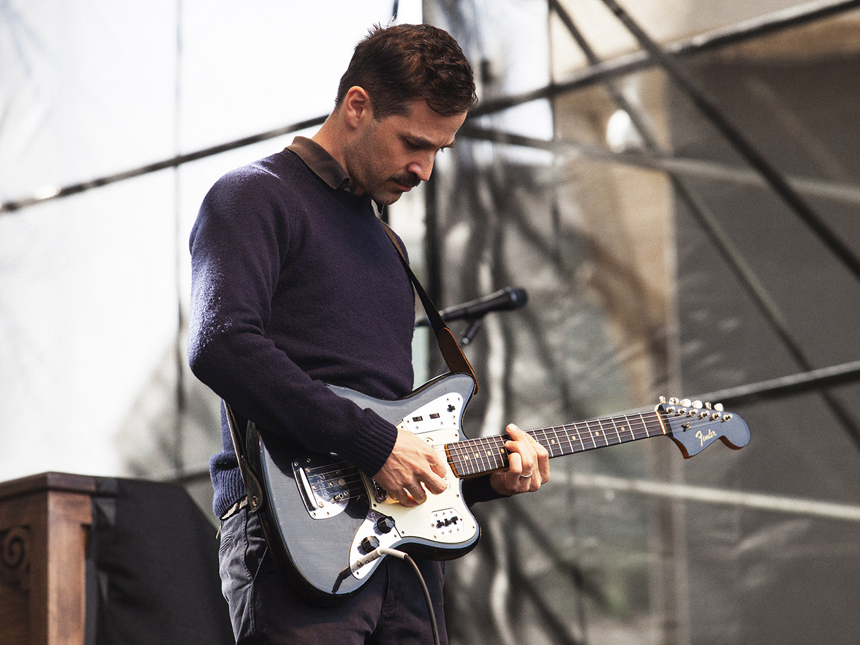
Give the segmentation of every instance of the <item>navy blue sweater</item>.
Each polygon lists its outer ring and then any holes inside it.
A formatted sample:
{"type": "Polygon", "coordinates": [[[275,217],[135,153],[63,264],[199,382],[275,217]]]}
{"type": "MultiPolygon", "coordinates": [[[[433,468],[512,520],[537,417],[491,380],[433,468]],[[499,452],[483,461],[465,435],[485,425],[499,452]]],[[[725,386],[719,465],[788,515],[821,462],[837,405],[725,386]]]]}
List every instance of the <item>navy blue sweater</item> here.
{"type": "MultiPolygon", "coordinates": [[[[383,466],[395,443],[397,429],[379,416],[333,394],[324,383],[343,385],[381,399],[400,398],[412,390],[411,342],[414,320],[414,295],[399,255],[377,220],[371,200],[334,187],[307,166],[298,155],[288,149],[221,177],[206,196],[191,234],[192,301],[188,351],[192,372],[240,415],[255,422],[268,440],[294,442],[313,452],[336,452],[372,476],[383,466]]],[[[212,458],[210,465],[215,494],[213,509],[217,517],[245,494],[229,434],[222,414],[223,450],[212,458]]],[[[305,140],[298,148],[318,153],[313,142],[305,140]]]]}

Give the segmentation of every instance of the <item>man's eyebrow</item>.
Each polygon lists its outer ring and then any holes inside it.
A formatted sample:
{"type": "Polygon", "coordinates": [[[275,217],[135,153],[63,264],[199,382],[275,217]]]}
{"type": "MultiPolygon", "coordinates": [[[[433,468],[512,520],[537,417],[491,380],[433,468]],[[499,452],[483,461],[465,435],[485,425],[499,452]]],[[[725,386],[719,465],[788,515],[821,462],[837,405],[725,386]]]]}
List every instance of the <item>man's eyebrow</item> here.
{"type": "Polygon", "coordinates": [[[446,149],[453,148],[455,144],[455,140],[452,139],[449,143],[438,146],[433,142],[423,137],[408,134],[403,137],[412,145],[423,148],[442,149],[446,149]]]}

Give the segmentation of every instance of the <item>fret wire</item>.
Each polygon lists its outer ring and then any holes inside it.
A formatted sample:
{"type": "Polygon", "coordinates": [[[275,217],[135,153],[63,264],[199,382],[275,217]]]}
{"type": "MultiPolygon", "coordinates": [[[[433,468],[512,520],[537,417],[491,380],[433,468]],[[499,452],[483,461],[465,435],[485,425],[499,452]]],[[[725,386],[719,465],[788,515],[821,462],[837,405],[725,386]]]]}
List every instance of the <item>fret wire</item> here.
{"type": "Polygon", "coordinates": [[[601,419],[597,419],[598,432],[598,436],[602,438],[605,446],[609,445],[605,430],[603,427],[603,422],[601,419]]]}
{"type": "MultiPolygon", "coordinates": [[[[593,429],[593,425],[594,421],[589,420],[584,422],[585,425],[589,433],[592,443],[593,448],[595,449],[599,447],[597,443],[597,438],[595,437],[595,433],[593,429]]],[[[599,432],[596,436],[599,437],[599,432]]]]}
{"type": "Polygon", "coordinates": [[[490,441],[494,444],[493,457],[494,458],[493,465],[494,466],[492,470],[497,470],[500,468],[504,468],[508,463],[508,454],[505,448],[505,441],[504,437],[494,437],[490,441]]]}
{"type": "Polygon", "coordinates": [[[557,445],[561,455],[565,455],[575,453],[577,450],[574,445],[575,438],[572,438],[569,424],[560,426],[555,426],[551,428],[557,438],[561,435],[566,440],[567,446],[566,448],[563,441],[559,439],[557,445]]]}
{"type": "Polygon", "coordinates": [[[483,452],[482,453],[485,462],[486,470],[489,471],[496,470],[499,466],[497,458],[497,451],[495,446],[493,446],[493,439],[487,438],[483,438],[482,443],[483,452]]]}
{"type": "Polygon", "coordinates": [[[552,450],[551,445],[548,439],[544,428],[537,428],[527,432],[528,435],[539,444],[545,448],[549,453],[552,458],[552,450]]]}
{"type": "Polygon", "coordinates": [[[616,436],[618,440],[618,444],[619,444],[623,443],[618,428],[615,418],[616,417],[613,417],[609,420],[611,420],[616,436]]]}
{"type": "Polygon", "coordinates": [[[448,461],[452,470],[457,474],[462,473],[462,469],[457,459],[456,448],[456,442],[451,444],[446,444],[445,446],[446,458],[448,461]]]}
{"type": "Polygon", "coordinates": [[[560,436],[558,427],[554,427],[552,428],[555,439],[555,444],[558,451],[561,456],[565,454],[562,438],[566,436],[566,434],[562,432],[561,437],[560,436]]]}
{"type": "Polygon", "coordinates": [[[565,452],[561,454],[570,454],[579,451],[588,450],[611,445],[616,445],[611,442],[611,434],[613,430],[619,443],[623,443],[653,436],[656,427],[662,432],[662,426],[657,418],[657,413],[649,412],[628,416],[608,417],[595,420],[575,423],[551,428],[557,435],[559,430],[563,431],[567,439],[570,452],[565,452]],[[582,431],[583,428],[587,430],[591,444],[585,442],[582,431]],[[612,430],[608,436],[604,426],[612,425],[612,430]],[[592,423],[598,424],[599,432],[593,428],[592,423]],[[598,437],[604,438],[602,444],[598,437]]]}
{"type": "Polygon", "coordinates": [[[499,463],[501,457],[498,451],[498,447],[492,439],[487,438],[483,443],[485,448],[484,453],[487,458],[488,470],[495,470],[501,467],[499,463]]]}
{"type": "Polygon", "coordinates": [[[575,424],[572,424],[577,436],[580,445],[582,450],[586,450],[586,447],[582,439],[582,436],[579,429],[578,424],[574,423],[575,424]]]}
{"type": "Polygon", "coordinates": [[[588,432],[588,436],[591,441],[592,445],[592,449],[597,448],[597,445],[589,422],[586,420],[583,424],[588,432]]]}
{"type": "Polygon", "coordinates": [[[470,452],[470,455],[472,459],[472,463],[475,468],[473,474],[480,472],[485,469],[484,457],[481,453],[480,448],[480,442],[481,441],[477,440],[473,448],[470,452]]]}
{"type": "Polygon", "coordinates": [[[460,476],[466,476],[470,474],[468,471],[468,465],[461,447],[456,443],[454,444],[449,444],[451,457],[455,462],[457,466],[456,471],[462,475],[460,476]]]}
{"type": "Polygon", "coordinates": [[[609,445],[605,429],[603,425],[605,419],[597,419],[598,433],[598,437],[602,439],[604,445],[600,447],[604,447],[609,445]]]}
{"type": "Polygon", "coordinates": [[[643,415],[640,414],[645,430],[646,436],[650,437],[651,436],[649,431],[648,424],[647,420],[645,419],[643,415]]]}
{"type": "MultiPolygon", "coordinates": [[[[650,438],[651,434],[648,427],[649,426],[648,422],[649,421],[645,419],[644,415],[640,415],[643,419],[643,424],[645,425],[646,435],[650,438]]],[[[655,420],[656,420],[656,414],[651,413],[651,418],[655,420]]],[[[662,431],[662,426],[657,419],[657,424],[661,429],[661,433],[662,431]]]]}
{"type": "Polygon", "coordinates": [[[567,426],[563,426],[562,428],[568,441],[568,444],[570,448],[570,454],[576,452],[573,443],[571,436],[571,432],[569,430],[567,426]]]}
{"type": "MultiPolygon", "coordinates": [[[[653,437],[655,433],[668,434],[657,412],[647,412],[628,416],[606,417],[564,425],[541,428],[528,432],[534,439],[546,448],[551,457],[560,456],[613,445],[611,437],[613,433],[619,444],[640,439],[653,437]]],[[[462,477],[500,469],[509,465],[509,457],[504,445],[506,438],[502,436],[474,439],[448,444],[448,457],[454,470],[462,477]]]]}
{"type": "Polygon", "coordinates": [[[578,439],[574,436],[569,423],[559,427],[567,441],[567,448],[565,449],[564,454],[572,454],[580,450],[575,446],[578,439]]]}
{"type": "Polygon", "coordinates": [[[592,431],[594,438],[595,443],[595,447],[603,447],[606,445],[605,436],[602,425],[602,421],[600,419],[596,419],[591,425],[596,425],[597,429],[592,431]],[[604,444],[600,446],[597,445],[602,438],[604,444]]]}
{"type": "Polygon", "coordinates": [[[478,473],[478,466],[475,459],[474,452],[471,441],[468,446],[464,446],[463,456],[467,461],[469,468],[469,474],[472,475],[478,473]]]}
{"type": "Polygon", "coordinates": [[[600,421],[601,430],[604,441],[606,446],[615,445],[612,441],[613,432],[612,427],[615,421],[610,417],[604,418],[600,421]]]}
{"type": "Polygon", "coordinates": [[[457,456],[463,476],[468,476],[473,474],[477,471],[475,467],[474,460],[469,450],[470,444],[471,443],[464,442],[455,444],[455,452],[457,456]]]}
{"type": "Polygon", "coordinates": [[[553,455],[553,445],[552,441],[549,437],[548,431],[553,428],[537,428],[527,432],[533,439],[547,450],[552,458],[553,455]]]}
{"type": "Polygon", "coordinates": [[[486,438],[480,438],[480,458],[483,471],[493,470],[494,463],[492,460],[491,453],[488,449],[487,440],[486,438]]]}
{"type": "Polygon", "coordinates": [[[535,440],[547,450],[551,457],[554,456],[553,443],[549,436],[546,428],[541,428],[533,433],[532,436],[535,440]]]}
{"type": "Polygon", "coordinates": [[[495,441],[488,439],[487,442],[488,448],[486,452],[488,456],[488,462],[491,464],[491,470],[496,470],[503,467],[503,459],[500,450],[503,449],[503,442],[501,446],[495,441]],[[489,460],[490,456],[492,456],[492,461],[489,460]]]}
{"type": "Polygon", "coordinates": [[[622,424],[619,429],[618,424],[614,422],[615,429],[619,439],[619,442],[622,443],[633,440],[635,439],[629,417],[624,416],[622,424]],[[621,433],[625,433],[623,437],[621,433]]]}
{"type": "Polygon", "coordinates": [[[558,434],[552,426],[550,429],[545,428],[541,430],[544,440],[540,442],[543,447],[547,449],[551,457],[556,457],[555,450],[558,445],[558,434]],[[548,430],[552,431],[553,438],[550,438],[548,430]]]}
{"type": "MultiPolygon", "coordinates": [[[[572,424],[574,428],[581,447],[581,450],[584,451],[589,449],[584,437],[583,436],[583,423],[576,422],[572,424]]],[[[586,436],[590,437],[590,433],[586,436]]]]}
{"type": "Polygon", "coordinates": [[[477,440],[471,444],[469,450],[469,455],[474,469],[473,474],[480,472],[484,469],[485,466],[480,449],[480,441],[477,440]]]}

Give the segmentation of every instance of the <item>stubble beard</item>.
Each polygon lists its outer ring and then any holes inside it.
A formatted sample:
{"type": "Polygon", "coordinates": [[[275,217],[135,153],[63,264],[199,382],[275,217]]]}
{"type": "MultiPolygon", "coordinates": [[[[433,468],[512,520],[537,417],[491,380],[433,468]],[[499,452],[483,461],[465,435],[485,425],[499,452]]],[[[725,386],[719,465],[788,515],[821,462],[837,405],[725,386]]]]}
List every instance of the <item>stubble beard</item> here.
{"type": "Polygon", "coordinates": [[[395,203],[404,193],[391,185],[395,184],[405,187],[413,188],[420,184],[421,180],[412,173],[401,173],[393,175],[386,175],[377,158],[376,148],[373,144],[375,127],[365,132],[361,139],[348,149],[349,155],[347,172],[352,180],[361,191],[382,206],[386,206],[395,203]]]}

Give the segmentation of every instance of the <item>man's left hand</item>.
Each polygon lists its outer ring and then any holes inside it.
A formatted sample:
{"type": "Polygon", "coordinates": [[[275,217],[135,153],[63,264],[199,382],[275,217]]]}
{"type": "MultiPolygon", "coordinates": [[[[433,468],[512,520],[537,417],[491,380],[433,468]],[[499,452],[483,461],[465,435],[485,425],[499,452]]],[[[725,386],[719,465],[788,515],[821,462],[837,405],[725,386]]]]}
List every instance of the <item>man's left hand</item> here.
{"type": "Polygon", "coordinates": [[[550,479],[549,456],[545,448],[514,424],[510,424],[506,429],[510,439],[505,443],[505,447],[509,454],[509,466],[506,470],[496,472],[491,475],[491,485],[497,493],[508,496],[519,493],[535,491],[550,479]]]}

